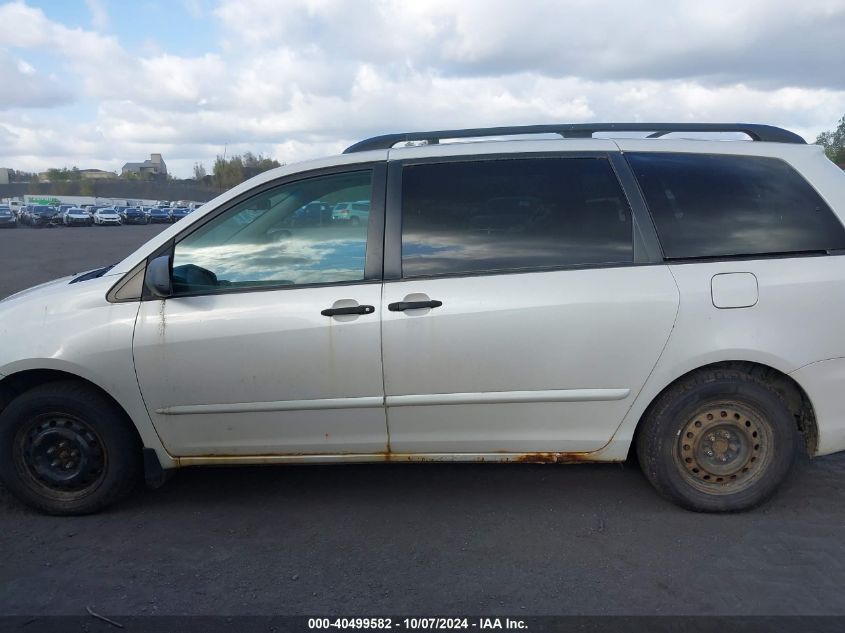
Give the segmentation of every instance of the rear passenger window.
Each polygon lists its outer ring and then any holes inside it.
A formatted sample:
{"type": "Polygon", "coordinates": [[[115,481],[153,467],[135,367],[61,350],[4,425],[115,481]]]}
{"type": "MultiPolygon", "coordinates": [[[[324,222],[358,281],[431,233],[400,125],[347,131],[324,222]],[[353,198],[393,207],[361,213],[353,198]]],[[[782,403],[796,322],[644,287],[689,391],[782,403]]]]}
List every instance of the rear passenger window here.
{"type": "Polygon", "coordinates": [[[402,192],[402,261],[404,277],[526,269],[539,269],[573,265],[633,262],[631,211],[608,160],[603,158],[546,158],[449,162],[406,166],[403,171],[402,192]]]}
{"type": "Polygon", "coordinates": [[[650,209],[666,258],[683,258],[823,251],[845,248],[845,229],[816,191],[788,164],[776,158],[740,156],[662,153],[629,153],[627,155],[650,209]]]}

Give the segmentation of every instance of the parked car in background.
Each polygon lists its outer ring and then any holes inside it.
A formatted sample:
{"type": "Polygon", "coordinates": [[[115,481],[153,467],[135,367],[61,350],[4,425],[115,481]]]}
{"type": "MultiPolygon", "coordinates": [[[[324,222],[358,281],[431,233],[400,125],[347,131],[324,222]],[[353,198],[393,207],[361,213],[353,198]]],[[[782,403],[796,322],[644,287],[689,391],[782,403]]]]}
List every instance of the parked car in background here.
{"type": "Polygon", "coordinates": [[[12,211],[11,206],[7,205],[0,205],[0,228],[16,228],[17,224],[16,217],[12,211]]]}
{"type": "Polygon", "coordinates": [[[66,226],[91,226],[93,223],[93,218],[87,211],[82,208],[74,207],[70,207],[65,213],[63,217],[63,224],[66,226]]]}
{"type": "Polygon", "coordinates": [[[171,222],[169,211],[164,209],[156,207],[150,208],[149,221],[152,223],[167,223],[171,222]]]}
{"type": "Polygon", "coordinates": [[[316,201],[303,206],[296,210],[292,215],[289,223],[291,227],[311,226],[320,225],[327,225],[331,223],[333,219],[332,205],[320,201],[316,201]]]}
{"type": "Polygon", "coordinates": [[[54,225],[56,221],[57,210],[53,207],[45,205],[28,205],[26,224],[33,227],[41,228],[54,225]]]}
{"type": "Polygon", "coordinates": [[[336,220],[344,220],[348,221],[352,224],[365,224],[369,218],[370,205],[369,201],[356,201],[354,202],[344,202],[336,204],[332,211],[332,218],[336,220]]]}
{"type": "Polygon", "coordinates": [[[120,214],[123,224],[149,224],[149,217],[138,207],[127,207],[120,212],[120,214]]]}
{"type": "Polygon", "coordinates": [[[110,225],[122,225],[122,220],[120,215],[116,209],[108,207],[99,209],[94,213],[93,220],[95,226],[110,225]]]}
{"type": "Polygon", "coordinates": [[[175,222],[187,216],[191,213],[191,209],[184,207],[176,207],[171,209],[170,214],[170,218],[171,222],[175,222]]]}
{"type": "Polygon", "coordinates": [[[19,217],[21,210],[25,207],[24,203],[16,200],[12,200],[9,204],[11,210],[15,217],[19,217]]]}

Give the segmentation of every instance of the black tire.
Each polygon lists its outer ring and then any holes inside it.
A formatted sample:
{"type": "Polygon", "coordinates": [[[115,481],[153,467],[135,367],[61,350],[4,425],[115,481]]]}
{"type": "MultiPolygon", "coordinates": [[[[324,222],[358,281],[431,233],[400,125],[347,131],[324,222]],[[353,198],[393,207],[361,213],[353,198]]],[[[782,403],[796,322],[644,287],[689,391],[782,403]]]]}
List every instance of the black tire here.
{"type": "Polygon", "coordinates": [[[126,496],[139,480],[141,469],[141,447],[134,429],[124,413],[112,402],[96,390],[80,382],[62,381],[38,386],[18,396],[0,414],[0,478],[14,496],[24,503],[44,513],[55,515],[80,515],[96,512],[126,496]]]}
{"type": "Polygon", "coordinates": [[[783,398],[766,378],[733,369],[700,370],[670,387],[660,395],[647,412],[638,431],[636,445],[638,460],[645,475],[661,495],[686,509],[705,512],[731,512],[749,509],[763,502],[773,494],[789,473],[801,444],[796,422],[783,398]]]}

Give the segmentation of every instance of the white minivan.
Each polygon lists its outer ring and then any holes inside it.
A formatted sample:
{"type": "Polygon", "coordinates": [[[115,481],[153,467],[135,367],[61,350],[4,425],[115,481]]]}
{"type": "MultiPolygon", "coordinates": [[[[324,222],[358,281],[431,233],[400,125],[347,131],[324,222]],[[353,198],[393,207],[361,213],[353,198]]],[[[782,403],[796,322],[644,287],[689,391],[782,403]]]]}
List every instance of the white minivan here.
{"type": "Polygon", "coordinates": [[[393,134],[361,141],[337,157],[275,168],[224,193],[114,265],[24,291],[0,302],[0,474],[13,495],[46,513],[75,514],[96,511],[129,492],[142,470],[151,484],[161,483],[170,469],[201,464],[470,461],[475,462],[620,462],[636,454],[647,477],[666,498],[692,510],[729,511],[750,508],[775,492],[800,450],[818,456],[845,449],[845,227],[845,176],[821,151],[785,129],[749,124],[577,124],[393,134]],[[332,217],[318,223],[295,223],[294,212],[311,202],[336,203],[353,200],[369,203],[366,223],[332,217]],[[676,135],[701,132],[741,134],[749,140],[689,140],[676,135]],[[648,134],[647,138],[593,138],[618,132],[648,134]]]}

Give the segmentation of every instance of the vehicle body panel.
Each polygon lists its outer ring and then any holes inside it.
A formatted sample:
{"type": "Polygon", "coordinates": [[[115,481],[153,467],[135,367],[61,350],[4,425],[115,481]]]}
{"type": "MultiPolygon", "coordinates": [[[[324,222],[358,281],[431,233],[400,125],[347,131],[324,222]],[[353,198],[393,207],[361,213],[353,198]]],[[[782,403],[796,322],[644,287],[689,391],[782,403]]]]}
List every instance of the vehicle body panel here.
{"type": "Polygon", "coordinates": [[[377,314],[327,317],[319,313],[344,297],[363,305],[380,305],[379,283],[335,287],[243,292],[142,302],[134,339],[134,356],[138,379],[153,421],[169,452],[174,455],[356,452],[363,453],[385,451],[387,442],[383,397],[379,320],[377,314]]]}
{"type": "Polygon", "coordinates": [[[0,375],[9,376],[28,370],[45,369],[60,371],[82,378],[100,387],[120,405],[134,423],[145,446],[155,449],[163,466],[170,467],[176,464],[164,450],[151,422],[137,383],[132,356],[132,340],[139,304],[135,302],[116,304],[105,301],[106,292],[121,278],[117,275],[109,275],[72,285],[70,276],[14,294],[0,302],[0,375]],[[86,328],[79,328],[79,322],[85,322],[86,328]]]}
{"type": "MultiPolygon", "coordinates": [[[[671,265],[670,269],[678,284],[681,300],[677,321],[659,363],[614,437],[614,442],[629,443],[637,424],[648,405],[662,390],[677,378],[699,367],[723,361],[748,361],[761,364],[791,375],[808,394],[816,389],[803,378],[813,377],[816,373],[792,373],[802,367],[826,358],[845,357],[845,338],[839,335],[842,311],[845,307],[845,256],[820,256],[745,260],[671,265]],[[710,283],[713,276],[732,272],[752,272],[759,282],[759,300],[754,306],[736,309],[721,309],[713,306],[710,283]]],[[[820,417],[816,411],[820,436],[828,436],[824,427],[845,428],[845,418],[820,417]]],[[[845,449],[845,434],[841,434],[836,448],[825,439],[826,452],[845,449]]]]}
{"type": "Polygon", "coordinates": [[[608,442],[657,361],[673,325],[678,303],[678,291],[666,266],[625,266],[605,269],[571,270],[402,281],[385,284],[384,307],[393,302],[418,300],[424,295],[444,303],[441,307],[392,312],[382,307],[386,398],[392,449],[401,452],[594,451],[608,442]],[[407,402],[406,394],[439,395],[407,402]],[[517,392],[526,392],[518,402],[501,399],[517,392]]]}

